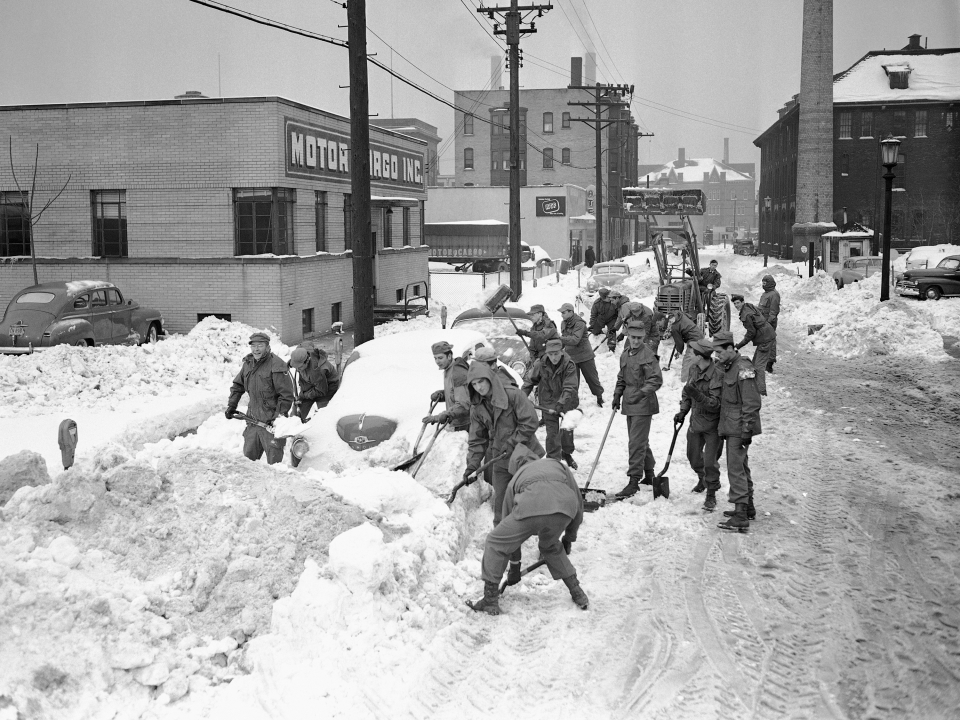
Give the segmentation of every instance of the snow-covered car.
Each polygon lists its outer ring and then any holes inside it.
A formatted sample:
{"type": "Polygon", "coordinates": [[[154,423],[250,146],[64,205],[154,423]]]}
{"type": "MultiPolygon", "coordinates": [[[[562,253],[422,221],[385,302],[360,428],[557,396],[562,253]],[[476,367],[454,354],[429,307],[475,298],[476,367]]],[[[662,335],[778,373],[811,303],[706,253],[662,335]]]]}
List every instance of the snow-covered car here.
{"type": "Polygon", "coordinates": [[[859,256],[846,259],[841,268],[832,274],[838,290],[846,285],[857,282],[880,272],[883,265],[883,256],[859,256]]]}
{"type": "Polygon", "coordinates": [[[532,320],[522,308],[514,307],[508,307],[499,309],[496,314],[492,314],[485,308],[468,309],[456,317],[451,328],[475,330],[483,334],[497,352],[499,360],[522,377],[525,373],[530,362],[530,356],[527,347],[521,337],[517,335],[512,320],[518,328],[529,330],[532,326],[532,320]]]}
{"type": "Polygon", "coordinates": [[[583,290],[580,294],[584,302],[592,302],[601,287],[612,287],[622,282],[631,275],[631,269],[628,264],[621,262],[604,262],[595,264],[592,269],[592,274],[586,282],[583,290]]]}
{"type": "Polygon", "coordinates": [[[952,255],[942,259],[936,267],[924,269],[907,270],[896,284],[895,291],[902,296],[915,296],[922,300],[937,300],[944,296],[960,296],[960,255],[952,255]]]}
{"type": "Polygon", "coordinates": [[[96,280],[77,280],[73,281],[43,283],[26,288],[17,293],[10,302],[0,323],[0,354],[26,354],[63,344],[86,346],[117,344],[139,344],[155,341],[165,334],[162,315],[159,311],[141,306],[132,300],[125,300],[119,288],[108,282],[96,280]]]}

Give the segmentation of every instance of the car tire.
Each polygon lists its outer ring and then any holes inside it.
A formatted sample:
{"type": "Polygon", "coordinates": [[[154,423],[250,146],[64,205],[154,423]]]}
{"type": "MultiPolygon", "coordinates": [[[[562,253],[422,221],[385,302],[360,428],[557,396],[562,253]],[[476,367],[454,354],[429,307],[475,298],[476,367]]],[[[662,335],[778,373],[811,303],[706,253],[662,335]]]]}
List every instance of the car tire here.
{"type": "Polygon", "coordinates": [[[158,341],[159,333],[158,327],[156,323],[151,323],[147,330],[146,336],[144,340],[145,343],[154,344],[158,341]]]}
{"type": "Polygon", "coordinates": [[[942,293],[941,289],[937,286],[930,286],[925,289],[923,294],[923,298],[936,301],[942,297],[942,293]]]}
{"type": "Polygon", "coordinates": [[[86,339],[80,339],[72,344],[76,347],[85,347],[89,346],[89,344],[86,339]]]}
{"type": "Polygon", "coordinates": [[[835,279],[835,283],[838,290],[842,289],[844,287],[844,283],[842,279],[836,278],[835,279]]]}

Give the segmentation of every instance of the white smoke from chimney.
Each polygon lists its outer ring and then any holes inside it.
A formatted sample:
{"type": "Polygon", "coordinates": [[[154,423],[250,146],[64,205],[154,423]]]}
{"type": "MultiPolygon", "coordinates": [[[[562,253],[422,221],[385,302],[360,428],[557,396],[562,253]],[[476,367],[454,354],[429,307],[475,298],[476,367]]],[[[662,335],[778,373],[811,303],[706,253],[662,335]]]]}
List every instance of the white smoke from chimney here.
{"type": "Polygon", "coordinates": [[[490,85],[491,89],[496,90],[502,89],[501,60],[499,55],[491,55],[491,81],[490,85]]]}
{"type": "Polygon", "coordinates": [[[587,52],[585,56],[583,77],[585,85],[594,85],[597,81],[596,55],[595,52],[587,52]]]}

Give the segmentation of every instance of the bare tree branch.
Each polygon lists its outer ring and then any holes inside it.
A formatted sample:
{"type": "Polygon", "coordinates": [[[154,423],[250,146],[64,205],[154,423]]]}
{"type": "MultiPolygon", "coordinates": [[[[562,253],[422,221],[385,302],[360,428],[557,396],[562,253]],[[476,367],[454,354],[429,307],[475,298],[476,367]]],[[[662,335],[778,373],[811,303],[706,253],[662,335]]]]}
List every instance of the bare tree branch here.
{"type": "Polygon", "coordinates": [[[44,205],[40,212],[35,215],[32,219],[33,226],[36,226],[39,222],[40,218],[45,210],[49,208],[59,197],[66,188],[72,178],[72,174],[71,173],[58,193],[44,205]]]}

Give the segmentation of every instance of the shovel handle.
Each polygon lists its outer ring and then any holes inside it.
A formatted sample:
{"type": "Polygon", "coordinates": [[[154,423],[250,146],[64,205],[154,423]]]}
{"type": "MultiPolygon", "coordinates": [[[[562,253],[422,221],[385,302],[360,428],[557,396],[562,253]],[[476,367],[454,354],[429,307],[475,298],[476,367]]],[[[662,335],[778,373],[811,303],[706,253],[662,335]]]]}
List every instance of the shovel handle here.
{"type": "MultiPolygon", "coordinates": [[[[427,424],[428,423],[424,422],[418,435],[414,445],[412,455],[416,455],[419,444],[424,434],[427,424]]],[[[428,415],[432,415],[435,408],[439,402],[439,400],[431,400],[431,403],[428,415]]]]}
{"type": "Polygon", "coordinates": [[[613,409],[608,422],[602,439],[600,444],[593,464],[586,483],[583,489],[585,492],[589,487],[598,464],[602,450],[606,441],[608,435],[614,419],[617,413],[617,409],[613,409]]]}
{"type": "Polygon", "coordinates": [[[656,477],[663,477],[669,467],[672,456],[679,433],[679,432],[684,422],[683,419],[680,423],[674,422],[675,430],[663,470],[656,477]]]}
{"type": "Polygon", "coordinates": [[[422,466],[423,463],[433,446],[441,431],[446,427],[447,423],[438,423],[438,427],[433,435],[415,467],[411,472],[411,476],[415,478],[417,473],[422,466]]]}
{"type": "MultiPolygon", "coordinates": [[[[546,563],[546,559],[542,558],[521,571],[520,576],[521,578],[536,569],[542,566],[546,563]]],[[[499,588],[499,594],[503,594],[507,586],[507,582],[504,578],[499,588]]]]}
{"type": "MultiPolygon", "coordinates": [[[[523,335],[519,335],[519,328],[516,324],[509,312],[505,310],[508,318],[520,337],[524,344],[528,352],[530,352],[530,348],[528,343],[526,339],[523,335]]],[[[503,308],[503,304],[499,307],[503,308]]]]}
{"type": "Polygon", "coordinates": [[[508,452],[505,452],[480,465],[469,477],[462,480],[455,485],[447,502],[448,505],[452,505],[459,490],[464,487],[472,483],[478,477],[481,472],[494,463],[508,456],[508,452]]]}

